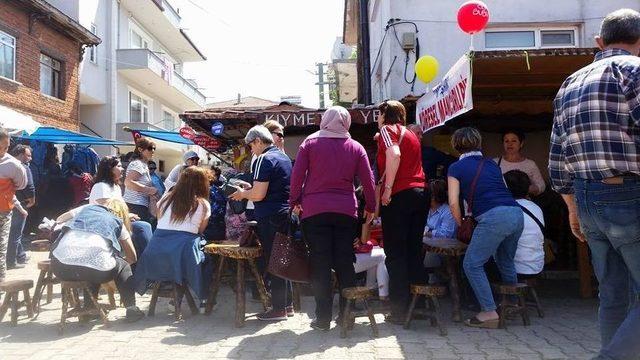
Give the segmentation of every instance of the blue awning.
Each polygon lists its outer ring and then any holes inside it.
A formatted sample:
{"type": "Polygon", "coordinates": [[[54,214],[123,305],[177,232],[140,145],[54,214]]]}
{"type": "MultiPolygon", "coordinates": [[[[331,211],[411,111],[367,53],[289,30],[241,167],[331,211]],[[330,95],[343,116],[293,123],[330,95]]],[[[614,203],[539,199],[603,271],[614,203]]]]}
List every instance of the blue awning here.
{"type": "Polygon", "coordinates": [[[169,142],[182,144],[187,145],[196,145],[192,141],[183,137],[177,132],[164,131],[152,130],[133,130],[143,136],[169,142]]]}
{"type": "Polygon", "coordinates": [[[70,144],[115,145],[130,145],[131,143],[110,140],[61,129],[50,127],[40,127],[35,132],[30,135],[23,134],[22,136],[15,136],[19,138],[29,140],[34,140],[59,144],[70,144]]]}

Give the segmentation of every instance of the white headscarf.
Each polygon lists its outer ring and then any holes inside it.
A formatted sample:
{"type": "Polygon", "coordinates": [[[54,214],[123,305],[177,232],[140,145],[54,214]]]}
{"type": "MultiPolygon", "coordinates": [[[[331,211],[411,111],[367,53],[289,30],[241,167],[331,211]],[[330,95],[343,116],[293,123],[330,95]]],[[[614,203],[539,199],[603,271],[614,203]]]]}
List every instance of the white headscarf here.
{"type": "Polygon", "coordinates": [[[322,117],[320,125],[320,130],[310,135],[307,139],[316,138],[350,138],[349,130],[351,123],[351,116],[346,108],[339,106],[333,106],[326,110],[322,117]]]}

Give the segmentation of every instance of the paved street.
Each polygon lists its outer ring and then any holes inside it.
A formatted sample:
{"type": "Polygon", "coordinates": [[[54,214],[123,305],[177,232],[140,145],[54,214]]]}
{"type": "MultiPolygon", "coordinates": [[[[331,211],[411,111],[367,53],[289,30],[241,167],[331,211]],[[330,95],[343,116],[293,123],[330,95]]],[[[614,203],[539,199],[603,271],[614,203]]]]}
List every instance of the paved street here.
{"type": "MultiPolygon", "coordinates": [[[[108,314],[114,325],[107,329],[96,323],[83,327],[72,318],[63,337],[57,333],[61,304],[57,293],[52,304],[45,305],[39,317],[32,322],[21,316],[18,328],[9,328],[6,318],[0,326],[0,360],[39,359],[170,359],[185,358],[194,359],[229,358],[252,359],[277,358],[314,359],[318,358],[341,359],[589,359],[598,347],[596,320],[596,301],[575,299],[543,298],[547,316],[542,320],[532,315],[532,325],[526,328],[518,321],[511,322],[506,330],[478,330],[447,322],[449,336],[442,337],[424,321],[415,321],[409,331],[399,326],[384,324],[382,315],[375,316],[380,324],[380,337],[372,340],[369,328],[363,320],[358,320],[348,339],[340,339],[338,327],[327,333],[315,331],[309,327],[310,319],[306,312],[312,312],[313,298],[303,297],[303,312],[283,323],[267,324],[250,317],[243,329],[233,328],[234,304],[232,291],[226,286],[218,297],[223,300],[211,316],[200,315],[192,317],[184,304],[184,321],[174,322],[167,299],[160,299],[155,318],[146,318],[134,324],[124,323],[124,309],[120,308],[108,314]]],[[[11,279],[25,278],[37,280],[36,261],[44,258],[44,253],[34,253],[29,268],[8,272],[11,279]]],[[[138,298],[140,307],[146,311],[150,295],[138,298]]],[[[248,301],[248,311],[257,311],[261,308],[256,302],[248,301]]],[[[445,300],[445,310],[450,311],[449,303],[445,300]]]]}

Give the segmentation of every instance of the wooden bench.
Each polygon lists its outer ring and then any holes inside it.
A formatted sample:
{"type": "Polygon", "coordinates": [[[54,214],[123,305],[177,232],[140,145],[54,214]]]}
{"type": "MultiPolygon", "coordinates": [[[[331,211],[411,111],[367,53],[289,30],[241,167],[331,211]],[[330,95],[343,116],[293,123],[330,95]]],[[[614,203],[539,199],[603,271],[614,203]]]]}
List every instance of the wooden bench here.
{"type": "Polygon", "coordinates": [[[31,241],[30,246],[31,251],[38,252],[49,252],[50,250],[51,243],[49,240],[45,239],[41,239],[39,240],[35,240],[31,241]]]}
{"type": "Polygon", "coordinates": [[[262,256],[262,248],[258,246],[252,247],[240,247],[238,243],[233,241],[224,241],[220,243],[213,243],[205,246],[204,251],[206,253],[218,256],[218,262],[216,270],[211,281],[210,292],[206,303],[205,314],[209,315],[212,311],[215,304],[220,285],[225,264],[227,260],[235,261],[236,265],[236,279],[235,283],[236,303],[235,326],[240,327],[244,326],[246,316],[245,311],[245,266],[248,264],[255,281],[265,312],[269,306],[270,300],[265,287],[263,279],[257,268],[256,259],[262,256]]]}
{"type": "Polygon", "coordinates": [[[53,285],[59,283],[59,279],[55,278],[51,270],[51,264],[50,260],[44,260],[38,262],[37,266],[40,272],[36,285],[33,298],[33,310],[36,314],[40,312],[40,302],[46,286],[47,295],[46,296],[46,303],[48,304],[52,302],[53,289],[53,285]]]}
{"type": "Polygon", "coordinates": [[[350,287],[342,290],[342,295],[346,300],[346,304],[344,312],[342,316],[342,324],[340,336],[343,338],[347,338],[347,331],[352,329],[356,317],[360,317],[367,316],[369,319],[372,332],[374,337],[378,337],[379,333],[372,309],[369,305],[368,301],[376,297],[376,290],[365,287],[350,287]],[[360,312],[352,312],[351,308],[356,300],[362,300],[364,304],[364,311],[360,312]]]}
{"type": "Polygon", "coordinates": [[[13,280],[9,281],[0,282],[0,291],[4,291],[5,293],[4,301],[0,307],[0,323],[9,309],[11,307],[11,318],[10,323],[12,327],[17,326],[18,311],[20,307],[24,306],[27,311],[27,315],[29,318],[33,317],[31,299],[29,291],[33,286],[33,280],[13,280]],[[23,292],[23,300],[19,301],[18,299],[20,290],[23,292]]]}
{"type": "Polygon", "coordinates": [[[439,303],[438,297],[443,297],[446,293],[446,287],[442,286],[420,285],[410,285],[410,291],[412,295],[412,299],[405,321],[404,328],[408,330],[414,315],[421,315],[430,319],[431,323],[431,326],[438,327],[441,336],[447,336],[447,331],[444,325],[441,310],[439,303]],[[428,306],[424,309],[415,309],[417,301],[421,297],[425,297],[428,306]]]}
{"type": "Polygon", "coordinates": [[[186,297],[188,305],[193,315],[199,314],[199,310],[191,293],[188,286],[170,282],[164,282],[158,281],[153,283],[152,287],[153,289],[152,295],[149,306],[148,313],[150,317],[155,315],[155,310],[158,298],[160,297],[173,299],[175,311],[174,313],[176,322],[182,320],[181,305],[183,297],[186,297]],[[171,290],[162,287],[163,284],[171,284],[171,290]]]}
{"type": "Polygon", "coordinates": [[[536,308],[539,318],[544,318],[544,312],[541,304],[536,290],[537,284],[537,277],[527,278],[524,282],[529,286],[529,290],[528,297],[532,300],[527,302],[527,306],[531,306],[536,308]]]}
{"type": "Polygon", "coordinates": [[[81,322],[86,319],[97,314],[101,319],[105,327],[109,327],[109,323],[105,307],[98,302],[97,297],[91,292],[91,283],[84,281],[61,281],[62,293],[62,305],[61,318],[59,326],[59,333],[63,335],[67,318],[78,317],[81,322]],[[94,307],[83,307],[78,294],[81,289],[84,293],[85,300],[88,297],[91,301],[94,307]],[[75,305],[71,310],[67,310],[71,301],[75,305]]]}
{"type": "Polygon", "coordinates": [[[530,321],[527,308],[526,297],[529,292],[529,285],[522,283],[516,284],[492,284],[495,293],[499,294],[501,299],[500,304],[498,307],[498,313],[500,317],[499,322],[499,328],[506,328],[506,323],[507,317],[514,315],[520,315],[522,319],[524,326],[530,325],[530,321]],[[514,297],[518,300],[515,303],[509,299],[514,297]]]}

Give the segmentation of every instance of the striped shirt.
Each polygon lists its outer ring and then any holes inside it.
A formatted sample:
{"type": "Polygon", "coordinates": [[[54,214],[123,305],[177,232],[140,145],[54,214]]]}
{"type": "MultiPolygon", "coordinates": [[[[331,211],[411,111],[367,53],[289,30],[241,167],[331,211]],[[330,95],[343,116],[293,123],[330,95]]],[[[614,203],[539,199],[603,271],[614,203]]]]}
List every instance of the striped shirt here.
{"type": "MultiPolygon", "coordinates": [[[[147,164],[140,160],[133,160],[128,166],[126,172],[127,177],[131,171],[135,171],[141,175],[137,181],[143,185],[151,187],[153,184],[147,164]]],[[[126,187],[123,197],[126,203],[140,205],[147,207],[149,206],[149,200],[150,196],[147,194],[133,190],[133,189],[126,187]]]]}
{"type": "Polygon", "coordinates": [[[597,180],[631,173],[640,175],[640,59],[621,49],[608,49],[597,54],[593,63],[581,69],[565,80],[554,101],[554,121],[550,140],[549,171],[553,187],[557,191],[564,194],[573,194],[573,179],[590,179],[597,180]]]}

